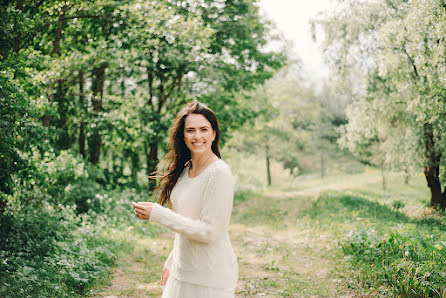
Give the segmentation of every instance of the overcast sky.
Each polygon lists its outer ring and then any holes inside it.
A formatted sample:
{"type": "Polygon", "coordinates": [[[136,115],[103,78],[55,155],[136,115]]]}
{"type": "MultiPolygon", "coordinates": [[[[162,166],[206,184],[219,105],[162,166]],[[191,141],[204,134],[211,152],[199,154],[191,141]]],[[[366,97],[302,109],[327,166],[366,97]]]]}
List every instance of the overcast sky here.
{"type": "Polygon", "coordinates": [[[278,28],[284,34],[285,38],[293,42],[295,52],[302,60],[309,74],[316,79],[327,75],[327,69],[323,63],[321,53],[317,45],[312,41],[309,20],[319,12],[329,9],[333,4],[333,0],[260,0],[259,3],[260,8],[267,17],[275,22],[278,28]]]}

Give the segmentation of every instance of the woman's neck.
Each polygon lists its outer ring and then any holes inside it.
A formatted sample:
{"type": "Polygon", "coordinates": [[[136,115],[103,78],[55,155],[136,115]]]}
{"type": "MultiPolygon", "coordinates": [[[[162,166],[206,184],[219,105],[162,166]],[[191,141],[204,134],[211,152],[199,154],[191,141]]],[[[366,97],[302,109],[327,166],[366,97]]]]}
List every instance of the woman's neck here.
{"type": "Polygon", "coordinates": [[[204,168],[209,164],[218,158],[213,152],[212,150],[210,153],[208,153],[197,155],[196,154],[191,156],[192,164],[194,171],[195,172],[199,171],[204,168]]]}

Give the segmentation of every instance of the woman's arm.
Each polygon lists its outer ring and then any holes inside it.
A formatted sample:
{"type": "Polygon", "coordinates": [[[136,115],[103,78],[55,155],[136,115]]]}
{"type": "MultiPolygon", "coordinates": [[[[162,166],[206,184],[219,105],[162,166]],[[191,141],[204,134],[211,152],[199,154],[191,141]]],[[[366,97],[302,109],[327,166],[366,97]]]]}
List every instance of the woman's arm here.
{"type": "Polygon", "coordinates": [[[232,176],[229,170],[223,169],[217,171],[212,173],[204,194],[203,203],[199,219],[192,219],[178,214],[167,208],[165,208],[158,204],[154,204],[152,208],[149,220],[157,222],[164,226],[193,240],[208,243],[213,241],[221,230],[222,232],[229,222],[232,210],[233,196],[233,185],[232,176]]]}

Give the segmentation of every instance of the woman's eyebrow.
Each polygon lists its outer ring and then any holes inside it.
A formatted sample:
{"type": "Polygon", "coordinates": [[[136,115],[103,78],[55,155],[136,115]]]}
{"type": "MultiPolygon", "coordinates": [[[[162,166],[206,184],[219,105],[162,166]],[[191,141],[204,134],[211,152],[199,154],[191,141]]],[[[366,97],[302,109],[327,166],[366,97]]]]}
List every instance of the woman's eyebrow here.
{"type": "MultiPolygon", "coordinates": [[[[205,128],[209,128],[211,126],[206,125],[206,126],[199,127],[199,129],[205,128]]],[[[185,127],[185,130],[191,129],[195,129],[195,127],[185,127]]]]}

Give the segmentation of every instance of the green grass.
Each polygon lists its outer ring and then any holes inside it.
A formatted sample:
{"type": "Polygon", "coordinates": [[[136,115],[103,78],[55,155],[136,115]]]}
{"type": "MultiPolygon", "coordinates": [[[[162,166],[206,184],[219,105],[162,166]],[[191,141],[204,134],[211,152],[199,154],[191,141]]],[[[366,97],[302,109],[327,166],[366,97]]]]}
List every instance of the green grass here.
{"type": "Polygon", "coordinates": [[[446,264],[446,222],[444,213],[433,211],[426,206],[427,190],[419,187],[423,184],[421,179],[415,180],[413,185],[402,184],[399,175],[390,178],[389,188],[385,190],[380,189],[376,183],[367,183],[358,188],[339,191],[326,191],[312,204],[311,208],[302,211],[303,217],[308,217],[314,226],[333,239],[338,240],[348,267],[358,287],[373,294],[403,296],[426,296],[443,297],[446,283],[446,276],[445,272],[446,264]]]}

